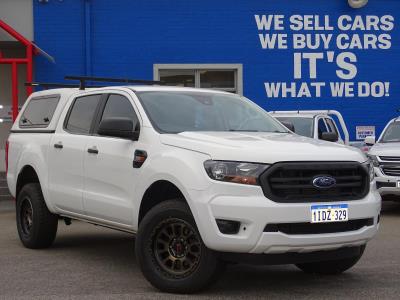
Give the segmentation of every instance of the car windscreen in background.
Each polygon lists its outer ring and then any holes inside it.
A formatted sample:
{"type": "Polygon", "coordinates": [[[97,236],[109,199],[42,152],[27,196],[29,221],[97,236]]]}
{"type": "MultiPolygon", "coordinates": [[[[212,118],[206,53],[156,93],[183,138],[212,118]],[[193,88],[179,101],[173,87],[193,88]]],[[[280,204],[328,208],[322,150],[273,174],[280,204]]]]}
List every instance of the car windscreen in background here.
{"type": "Polygon", "coordinates": [[[400,142],[400,122],[396,121],[396,122],[391,123],[386,130],[382,138],[381,142],[385,143],[396,142],[400,142]]]}
{"type": "Polygon", "coordinates": [[[278,120],[284,122],[289,122],[293,124],[294,128],[294,132],[297,134],[308,137],[313,137],[314,126],[313,125],[313,118],[290,117],[277,117],[278,120]]]}
{"type": "Polygon", "coordinates": [[[44,97],[32,98],[25,109],[20,119],[19,123],[20,127],[47,127],[49,124],[52,118],[59,101],[59,95],[55,95],[53,96],[48,96],[44,97]]]}

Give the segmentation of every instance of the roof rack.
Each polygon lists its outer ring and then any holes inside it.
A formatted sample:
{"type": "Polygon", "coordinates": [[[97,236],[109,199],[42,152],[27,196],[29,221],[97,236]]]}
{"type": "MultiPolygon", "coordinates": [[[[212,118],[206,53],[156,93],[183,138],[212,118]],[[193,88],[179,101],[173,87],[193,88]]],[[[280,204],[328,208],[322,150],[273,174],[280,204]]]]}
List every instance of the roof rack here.
{"type": "Polygon", "coordinates": [[[24,86],[30,86],[35,87],[40,86],[46,88],[76,88],[80,86],[77,84],[72,84],[56,83],[38,82],[25,82],[24,86]]]}
{"type": "MultiPolygon", "coordinates": [[[[24,84],[25,86],[40,87],[38,86],[45,88],[45,89],[52,88],[78,88],[81,86],[78,84],[73,84],[57,83],[39,82],[25,82],[24,84]]],[[[105,86],[95,85],[86,86],[86,87],[91,88],[100,88],[105,86]]]]}
{"type": "Polygon", "coordinates": [[[86,86],[86,81],[106,82],[123,83],[145,84],[146,85],[160,85],[164,83],[160,81],[145,80],[137,79],[112,78],[99,77],[83,76],[65,76],[65,80],[76,80],[80,82],[79,87],[80,90],[84,90],[86,86]]]}

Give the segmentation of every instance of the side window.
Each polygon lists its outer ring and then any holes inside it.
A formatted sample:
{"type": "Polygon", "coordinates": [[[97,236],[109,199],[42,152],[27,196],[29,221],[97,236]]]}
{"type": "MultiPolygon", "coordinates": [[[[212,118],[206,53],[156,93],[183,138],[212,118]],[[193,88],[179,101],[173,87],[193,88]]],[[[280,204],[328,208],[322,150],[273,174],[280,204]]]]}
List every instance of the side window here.
{"type": "Polygon", "coordinates": [[[322,134],[322,133],[327,132],[328,132],[328,130],[325,123],[323,118],[320,118],[318,122],[318,138],[321,138],[322,134]]]}
{"type": "Polygon", "coordinates": [[[60,97],[57,95],[53,96],[49,96],[36,98],[31,99],[23,113],[19,123],[20,127],[47,127],[52,119],[54,112],[57,107],[60,97]]]}
{"type": "Polygon", "coordinates": [[[138,119],[135,112],[133,107],[130,101],[124,96],[116,94],[111,94],[108,98],[102,116],[101,120],[109,118],[128,118],[132,120],[134,124],[137,123],[138,119]]]}
{"type": "Polygon", "coordinates": [[[65,126],[66,130],[72,133],[83,134],[88,134],[90,131],[91,124],[96,111],[96,109],[102,95],[91,95],[87,96],[80,97],[75,99],[73,106],[69,114],[68,120],[65,126]]]}

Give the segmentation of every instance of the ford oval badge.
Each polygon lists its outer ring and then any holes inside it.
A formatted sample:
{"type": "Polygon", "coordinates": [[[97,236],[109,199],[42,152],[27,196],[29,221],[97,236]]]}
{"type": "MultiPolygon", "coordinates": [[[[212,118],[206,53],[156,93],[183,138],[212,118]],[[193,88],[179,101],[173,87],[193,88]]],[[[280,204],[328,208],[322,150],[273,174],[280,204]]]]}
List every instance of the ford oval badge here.
{"type": "Polygon", "coordinates": [[[326,175],[321,175],[315,177],[312,182],[315,187],[322,189],[324,189],[332,187],[336,184],[336,179],[330,176],[326,175]]]}

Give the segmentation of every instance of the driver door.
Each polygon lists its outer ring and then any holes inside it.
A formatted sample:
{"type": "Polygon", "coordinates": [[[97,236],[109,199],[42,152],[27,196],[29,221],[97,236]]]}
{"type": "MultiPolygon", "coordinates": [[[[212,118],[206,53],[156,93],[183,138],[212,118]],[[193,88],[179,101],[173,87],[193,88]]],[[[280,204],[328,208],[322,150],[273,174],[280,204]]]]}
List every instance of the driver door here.
{"type": "Polygon", "coordinates": [[[135,207],[135,202],[133,196],[138,174],[138,169],[133,168],[133,163],[134,155],[138,142],[129,139],[103,136],[97,134],[98,125],[103,119],[110,118],[130,118],[135,125],[139,121],[131,100],[128,95],[116,94],[108,94],[107,99],[100,110],[98,123],[95,127],[94,135],[88,138],[84,155],[85,186],[83,200],[85,210],[88,217],[99,219],[109,223],[114,223],[129,227],[133,226],[133,214],[135,207]]]}

